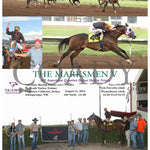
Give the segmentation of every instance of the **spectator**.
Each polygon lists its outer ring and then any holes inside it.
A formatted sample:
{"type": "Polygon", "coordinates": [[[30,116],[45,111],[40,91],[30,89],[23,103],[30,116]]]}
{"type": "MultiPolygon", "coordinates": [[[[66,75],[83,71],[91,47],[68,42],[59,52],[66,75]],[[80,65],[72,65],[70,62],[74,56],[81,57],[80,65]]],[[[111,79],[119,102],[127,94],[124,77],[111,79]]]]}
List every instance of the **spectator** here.
{"type": "Polygon", "coordinates": [[[136,147],[136,142],[137,128],[137,123],[132,116],[131,118],[130,116],[130,132],[132,144],[132,148],[135,149],[136,147]]]}
{"type": "Polygon", "coordinates": [[[127,142],[127,144],[126,148],[129,148],[130,146],[130,132],[129,127],[130,129],[130,122],[128,120],[127,116],[124,116],[123,121],[124,122],[122,126],[124,127],[125,134],[127,142]]]}
{"type": "Polygon", "coordinates": [[[21,150],[21,140],[22,142],[22,146],[23,150],[25,150],[25,146],[24,137],[25,126],[23,125],[21,120],[18,120],[18,125],[16,127],[17,134],[18,144],[19,150],[21,150]]]}
{"type": "Polygon", "coordinates": [[[139,147],[140,149],[144,149],[144,136],[146,124],[145,120],[142,118],[141,114],[138,115],[137,126],[137,132],[139,147]]]}
{"type": "Polygon", "coordinates": [[[35,118],[32,120],[33,122],[30,126],[30,135],[33,135],[32,144],[32,150],[37,149],[38,135],[38,129],[41,127],[37,125],[37,120],[38,122],[37,118],[35,118]]]}
{"type": "Polygon", "coordinates": [[[76,123],[77,133],[78,137],[77,140],[77,144],[78,146],[81,145],[82,137],[82,118],[78,118],[78,122],[76,123]]]}
{"type": "Polygon", "coordinates": [[[5,131],[6,135],[9,137],[10,137],[10,150],[17,150],[16,149],[16,138],[17,132],[15,126],[15,125],[16,124],[12,123],[9,129],[5,131]],[[14,146],[14,149],[13,148],[14,146]]]}
{"type": "Polygon", "coordinates": [[[69,146],[70,148],[72,143],[73,143],[73,147],[75,147],[75,141],[76,129],[76,125],[74,124],[74,120],[72,120],[68,127],[69,137],[69,146]]]}
{"type": "Polygon", "coordinates": [[[86,118],[83,119],[84,122],[82,123],[83,127],[82,125],[83,131],[83,144],[88,144],[88,135],[89,137],[88,124],[89,126],[91,122],[86,122],[86,118]]]}

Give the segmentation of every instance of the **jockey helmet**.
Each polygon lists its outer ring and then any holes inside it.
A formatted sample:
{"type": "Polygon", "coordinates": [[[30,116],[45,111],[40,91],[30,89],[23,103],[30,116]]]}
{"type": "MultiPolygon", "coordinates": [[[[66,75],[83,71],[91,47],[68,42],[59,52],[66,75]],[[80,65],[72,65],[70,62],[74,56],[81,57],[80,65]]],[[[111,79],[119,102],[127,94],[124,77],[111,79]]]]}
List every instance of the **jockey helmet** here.
{"type": "Polygon", "coordinates": [[[17,25],[15,25],[14,28],[18,28],[20,31],[20,27],[17,25]]]}
{"type": "Polygon", "coordinates": [[[107,111],[107,107],[105,107],[104,110],[107,111]]]}
{"type": "Polygon", "coordinates": [[[106,23],[106,24],[109,30],[111,28],[111,24],[110,23],[106,23]]]}

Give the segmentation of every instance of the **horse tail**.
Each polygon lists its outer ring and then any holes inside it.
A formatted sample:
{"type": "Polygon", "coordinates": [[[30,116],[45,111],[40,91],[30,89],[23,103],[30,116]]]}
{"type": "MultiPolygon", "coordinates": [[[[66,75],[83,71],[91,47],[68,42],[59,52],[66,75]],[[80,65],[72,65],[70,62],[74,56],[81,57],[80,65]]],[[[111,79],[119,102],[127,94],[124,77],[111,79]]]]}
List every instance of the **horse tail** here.
{"type": "Polygon", "coordinates": [[[60,52],[63,48],[63,44],[64,46],[64,51],[67,45],[68,45],[70,40],[72,37],[73,36],[66,38],[62,40],[59,44],[58,49],[59,54],[60,52]]]}

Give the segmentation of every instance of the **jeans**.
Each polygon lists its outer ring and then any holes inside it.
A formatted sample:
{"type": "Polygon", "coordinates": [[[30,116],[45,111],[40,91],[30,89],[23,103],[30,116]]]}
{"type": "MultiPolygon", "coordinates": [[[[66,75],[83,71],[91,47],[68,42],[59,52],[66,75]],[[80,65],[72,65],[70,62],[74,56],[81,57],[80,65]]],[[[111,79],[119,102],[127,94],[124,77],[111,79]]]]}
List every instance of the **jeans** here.
{"type": "Polygon", "coordinates": [[[81,145],[79,144],[81,144],[82,136],[82,131],[78,131],[78,132],[77,144],[81,145]]]}
{"type": "Polygon", "coordinates": [[[13,150],[13,146],[14,146],[14,150],[16,150],[16,136],[14,137],[10,137],[10,150],[13,150]]]}
{"type": "Polygon", "coordinates": [[[36,148],[37,147],[38,137],[38,132],[32,132],[33,136],[32,143],[32,149],[36,148]]]}
{"type": "Polygon", "coordinates": [[[88,137],[89,135],[88,130],[84,130],[83,133],[83,144],[88,144],[88,137]]]}
{"type": "Polygon", "coordinates": [[[136,148],[136,138],[137,132],[135,130],[134,134],[131,130],[130,136],[131,134],[132,147],[132,148],[136,148]]]}
{"type": "Polygon", "coordinates": [[[143,132],[137,132],[138,140],[139,144],[139,148],[142,149],[144,148],[144,136],[143,132]]]}
{"type": "Polygon", "coordinates": [[[19,150],[21,150],[21,140],[22,142],[22,146],[23,150],[25,150],[25,145],[24,138],[24,134],[23,134],[19,136],[17,134],[18,144],[19,150]]]}
{"type": "Polygon", "coordinates": [[[127,142],[127,146],[130,147],[130,130],[126,130],[125,133],[127,142]]]}
{"type": "Polygon", "coordinates": [[[70,132],[69,135],[69,146],[70,148],[72,141],[73,143],[73,147],[75,147],[75,132],[70,132]]]}

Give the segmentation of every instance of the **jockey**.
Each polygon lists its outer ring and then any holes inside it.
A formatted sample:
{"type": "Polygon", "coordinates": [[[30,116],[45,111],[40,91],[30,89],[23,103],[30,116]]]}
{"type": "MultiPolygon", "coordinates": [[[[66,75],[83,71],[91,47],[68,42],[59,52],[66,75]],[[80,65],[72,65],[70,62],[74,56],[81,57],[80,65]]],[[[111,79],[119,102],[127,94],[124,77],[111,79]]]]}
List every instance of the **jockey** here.
{"type": "Polygon", "coordinates": [[[6,29],[6,33],[9,35],[11,35],[12,42],[11,43],[11,48],[14,43],[15,40],[17,44],[17,46],[22,53],[23,53],[23,48],[24,45],[25,47],[25,40],[23,35],[20,31],[19,33],[20,27],[16,25],[14,28],[14,31],[9,31],[10,22],[9,21],[7,28],[6,29]],[[23,46],[21,44],[20,45],[20,40],[22,40],[23,41],[23,46]]]}
{"type": "Polygon", "coordinates": [[[104,114],[106,118],[105,121],[107,125],[110,121],[111,115],[111,113],[107,110],[106,106],[104,109],[105,113],[104,114]]]}
{"type": "MultiPolygon", "coordinates": [[[[94,40],[96,37],[100,38],[100,35],[104,33],[102,32],[111,32],[115,29],[111,29],[111,24],[110,23],[100,22],[97,22],[93,23],[90,27],[89,31],[93,33],[94,33],[96,34],[92,36],[92,37],[90,38],[94,40]]],[[[104,49],[103,45],[101,41],[99,41],[100,45],[100,49],[101,47],[103,52],[104,50],[104,49]]]]}

